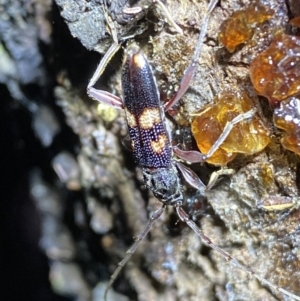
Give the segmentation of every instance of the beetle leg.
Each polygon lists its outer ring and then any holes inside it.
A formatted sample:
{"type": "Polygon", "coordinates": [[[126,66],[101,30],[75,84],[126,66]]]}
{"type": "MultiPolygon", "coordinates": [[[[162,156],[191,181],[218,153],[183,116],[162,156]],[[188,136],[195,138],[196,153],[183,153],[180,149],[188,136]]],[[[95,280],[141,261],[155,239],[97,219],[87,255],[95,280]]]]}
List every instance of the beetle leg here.
{"type": "Polygon", "coordinates": [[[207,30],[209,19],[210,16],[212,11],[216,4],[217,4],[218,0],[212,0],[209,5],[202,24],[201,31],[199,36],[197,45],[194,56],[191,63],[185,71],[184,75],[180,83],[179,88],[175,94],[168,102],[164,104],[164,110],[167,111],[178,102],[188,89],[192,79],[197,68],[199,58],[201,53],[202,47],[207,30]]]}
{"type": "Polygon", "coordinates": [[[106,67],[111,59],[120,48],[121,45],[117,42],[114,42],[110,47],[101,60],[100,63],[97,68],[89,82],[87,89],[88,93],[91,88],[91,87],[95,85],[95,84],[102,74],[106,68],[106,67]]]}
{"type": "Polygon", "coordinates": [[[233,127],[238,123],[244,120],[251,118],[255,115],[256,111],[256,109],[255,108],[237,116],[226,124],[221,135],[220,136],[213,145],[207,154],[203,154],[197,151],[185,151],[180,149],[176,146],[173,147],[173,150],[176,155],[180,158],[188,162],[193,163],[202,163],[204,162],[214,154],[220,147],[229,135],[233,127]]]}
{"type": "Polygon", "coordinates": [[[197,175],[196,173],[195,173],[189,168],[183,164],[179,162],[175,162],[175,163],[177,167],[180,171],[186,181],[192,186],[201,192],[201,194],[204,194],[204,191],[206,188],[205,184],[203,183],[197,175]]]}
{"type": "Polygon", "coordinates": [[[123,104],[122,99],[116,96],[111,93],[101,90],[98,90],[94,88],[93,87],[104,71],[107,65],[111,59],[120,48],[121,45],[118,43],[113,43],[102,59],[90,81],[87,88],[87,94],[94,99],[100,102],[102,102],[108,105],[121,109],[123,109],[123,104]]]}
{"type": "Polygon", "coordinates": [[[205,162],[204,156],[201,152],[192,150],[187,151],[183,150],[182,150],[176,146],[175,147],[174,145],[173,150],[177,157],[178,157],[183,160],[190,163],[200,163],[205,162]]]}
{"type": "Polygon", "coordinates": [[[206,187],[207,190],[210,190],[218,181],[221,176],[231,175],[235,173],[235,171],[236,170],[225,167],[213,172],[210,177],[209,181],[206,187]]]}
{"type": "MultiPolygon", "coordinates": [[[[235,170],[227,168],[226,167],[212,173],[209,180],[208,184],[205,186],[203,183],[195,173],[191,171],[192,170],[179,162],[176,162],[176,165],[180,171],[187,182],[195,188],[201,191],[210,190],[217,182],[221,176],[232,175],[235,171],[235,170]]],[[[204,155],[197,151],[185,151],[181,150],[177,147],[173,147],[174,153],[180,158],[191,163],[195,163],[204,162],[203,157],[204,155]]]]}
{"type": "Polygon", "coordinates": [[[230,133],[233,127],[238,123],[244,120],[251,118],[255,115],[256,111],[256,109],[254,108],[244,113],[240,114],[230,121],[226,123],[226,124],[221,135],[220,136],[213,145],[207,154],[203,155],[203,159],[206,160],[212,156],[217,149],[219,149],[219,148],[226,139],[230,133]]]}
{"type": "MultiPolygon", "coordinates": [[[[226,139],[230,133],[233,127],[238,123],[246,119],[253,117],[256,112],[256,109],[252,109],[239,115],[225,125],[223,132],[214,144],[206,155],[203,154],[197,151],[185,151],[180,149],[175,145],[173,148],[174,153],[180,158],[188,162],[193,163],[202,163],[204,162],[213,155],[215,151],[219,148],[226,139]]],[[[189,184],[190,183],[194,187],[201,190],[203,185],[204,185],[195,173],[192,177],[190,169],[186,167],[178,162],[175,163],[189,184]],[[202,185],[196,184],[199,180],[202,184],[202,185]],[[189,172],[186,171],[187,168],[189,172]],[[198,180],[195,178],[197,176],[198,180]]],[[[215,185],[221,175],[230,175],[234,173],[234,170],[225,168],[223,168],[218,171],[213,172],[206,187],[207,190],[209,190],[215,185]]]]}
{"type": "Polygon", "coordinates": [[[122,99],[118,97],[113,94],[103,90],[98,90],[94,88],[89,88],[87,91],[88,95],[92,98],[102,103],[104,103],[110,106],[112,106],[118,109],[124,109],[122,99]]]}

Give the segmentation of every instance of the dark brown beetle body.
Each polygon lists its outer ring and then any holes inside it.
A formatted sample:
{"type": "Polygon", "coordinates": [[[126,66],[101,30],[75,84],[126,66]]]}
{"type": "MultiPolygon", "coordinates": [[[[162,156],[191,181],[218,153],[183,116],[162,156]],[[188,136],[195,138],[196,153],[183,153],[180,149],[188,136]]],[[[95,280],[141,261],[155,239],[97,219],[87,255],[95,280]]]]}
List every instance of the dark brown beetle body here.
{"type": "Polygon", "coordinates": [[[132,142],[133,153],[137,162],[143,167],[156,168],[168,167],[172,160],[172,151],[169,136],[165,127],[164,114],[162,110],[155,80],[148,62],[136,44],[131,44],[127,49],[122,74],[123,102],[129,130],[129,134],[132,142]]]}
{"type": "Polygon", "coordinates": [[[169,135],[165,125],[165,116],[160,103],[159,94],[151,68],[148,62],[136,44],[132,44],[127,47],[122,74],[123,101],[133,152],[136,162],[142,165],[145,184],[154,194],[160,201],[166,204],[177,203],[181,203],[183,200],[180,181],[177,170],[173,163],[172,155],[172,148],[169,135]]]}

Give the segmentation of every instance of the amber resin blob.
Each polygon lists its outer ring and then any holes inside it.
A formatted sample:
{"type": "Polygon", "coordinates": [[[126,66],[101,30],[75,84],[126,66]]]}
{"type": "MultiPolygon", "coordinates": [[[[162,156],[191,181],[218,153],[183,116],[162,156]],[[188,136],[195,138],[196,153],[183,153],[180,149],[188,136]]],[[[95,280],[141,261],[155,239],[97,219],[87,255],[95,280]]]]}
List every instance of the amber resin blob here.
{"type": "MultiPolygon", "coordinates": [[[[201,111],[196,114],[191,126],[192,132],[196,140],[198,147],[203,154],[207,154],[216,141],[221,135],[226,124],[234,118],[241,114],[246,112],[254,108],[254,105],[251,99],[243,92],[236,92],[228,91],[223,93],[215,99],[215,104],[204,107],[201,111]]],[[[225,165],[236,157],[235,156],[239,153],[250,155],[260,151],[264,149],[270,141],[269,136],[269,132],[264,125],[258,116],[254,116],[249,120],[244,120],[234,126],[227,138],[217,151],[207,160],[207,162],[216,165],[225,165]]]]}
{"type": "Polygon", "coordinates": [[[261,4],[257,1],[253,1],[246,9],[240,10],[233,13],[229,18],[224,21],[220,27],[219,39],[222,44],[226,47],[229,52],[234,52],[237,46],[249,40],[253,35],[255,31],[258,26],[271,18],[274,13],[274,11],[268,7],[261,4]]]}
{"type": "Polygon", "coordinates": [[[267,97],[270,102],[274,104],[296,94],[300,93],[300,37],[287,35],[283,33],[277,33],[268,49],[260,53],[252,62],[250,68],[250,75],[252,83],[258,94],[267,97]]]}
{"type": "Polygon", "coordinates": [[[275,109],[273,117],[274,123],[277,127],[282,129],[286,132],[286,136],[281,139],[281,143],[285,148],[290,150],[300,155],[300,101],[299,97],[292,97],[285,100],[280,103],[280,107],[275,109]]]}

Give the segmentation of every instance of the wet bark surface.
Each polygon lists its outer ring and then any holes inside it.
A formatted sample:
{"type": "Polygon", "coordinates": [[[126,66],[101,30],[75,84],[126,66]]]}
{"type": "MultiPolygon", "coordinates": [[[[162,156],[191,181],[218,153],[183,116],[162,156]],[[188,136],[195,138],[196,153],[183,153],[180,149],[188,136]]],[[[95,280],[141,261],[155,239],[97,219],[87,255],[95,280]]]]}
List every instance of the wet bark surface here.
{"type": "MultiPolygon", "coordinates": [[[[8,243],[0,245],[4,253],[3,296],[9,300],[103,300],[103,293],[110,276],[138,233],[145,227],[150,212],[162,205],[144,186],[141,168],[134,162],[131,152],[121,142],[128,135],[124,111],[99,105],[86,95],[86,87],[101,58],[112,42],[111,28],[115,28],[119,39],[130,37],[138,43],[149,59],[163,99],[168,99],[176,90],[193,54],[206,5],[206,1],[167,1],[166,6],[185,34],[179,35],[166,21],[159,10],[151,4],[132,22],[122,13],[127,2],[117,1],[105,7],[102,1],[41,0],[29,1],[1,1],[0,26],[0,69],[2,149],[5,155],[1,157],[3,196],[3,237],[8,243]]],[[[255,101],[260,115],[271,134],[271,144],[262,152],[249,157],[239,156],[228,166],[236,171],[233,175],[224,177],[203,197],[187,186],[187,211],[211,240],[241,262],[275,284],[300,296],[299,254],[299,157],[280,146],[281,132],[272,124],[272,110],[265,99],[257,96],[250,82],[248,69],[252,59],[270,43],[272,28],[285,28],[289,18],[300,13],[297,1],[261,1],[276,11],[262,37],[256,43],[244,44],[231,55],[218,41],[219,25],[235,11],[248,7],[249,1],[240,1],[221,1],[212,14],[198,69],[190,88],[176,108],[177,115],[166,117],[176,145],[183,149],[197,149],[189,128],[194,113],[212,100],[215,95],[226,89],[245,90],[255,101]],[[290,198],[293,202],[292,209],[272,212],[270,207],[262,207],[261,202],[265,194],[266,172],[269,172],[268,194],[290,198]]],[[[227,263],[225,259],[202,243],[192,230],[180,222],[173,209],[169,208],[155,224],[149,236],[141,244],[114,284],[108,300],[289,300],[281,294],[261,285],[257,280],[227,263]]],[[[112,59],[96,87],[121,96],[120,72],[122,61],[122,48],[112,59]]],[[[192,168],[206,184],[210,174],[220,168],[203,164],[192,164],[192,168]]],[[[145,5],[146,1],[139,1],[135,5],[145,5]]]]}

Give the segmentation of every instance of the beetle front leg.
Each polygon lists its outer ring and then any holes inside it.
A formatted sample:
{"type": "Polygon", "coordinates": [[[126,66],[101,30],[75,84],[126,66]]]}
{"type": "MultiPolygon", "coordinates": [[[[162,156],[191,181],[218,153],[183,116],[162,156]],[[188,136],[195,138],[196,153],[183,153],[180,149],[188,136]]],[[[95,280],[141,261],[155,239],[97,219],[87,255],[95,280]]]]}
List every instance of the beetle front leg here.
{"type": "Polygon", "coordinates": [[[97,68],[89,82],[87,89],[89,91],[90,88],[95,85],[96,81],[97,82],[104,71],[109,62],[118,50],[120,49],[121,45],[120,43],[116,42],[114,42],[110,47],[101,60],[100,63],[97,68]]]}
{"type": "Polygon", "coordinates": [[[121,45],[117,43],[113,43],[102,59],[91,79],[88,85],[87,90],[87,94],[92,98],[98,101],[114,107],[119,109],[123,109],[123,102],[121,98],[114,95],[113,94],[103,90],[98,90],[94,88],[93,89],[94,84],[98,81],[100,77],[106,68],[107,65],[111,59],[120,48],[121,45]]]}
{"type": "Polygon", "coordinates": [[[90,97],[102,103],[104,103],[110,106],[114,107],[118,109],[123,109],[123,102],[121,98],[114,95],[113,94],[103,90],[98,90],[92,87],[87,89],[87,92],[90,97]]]}

